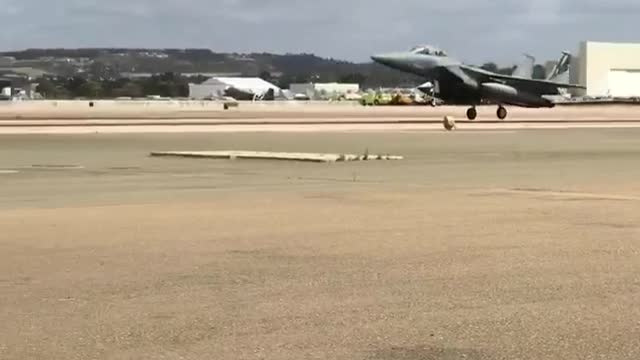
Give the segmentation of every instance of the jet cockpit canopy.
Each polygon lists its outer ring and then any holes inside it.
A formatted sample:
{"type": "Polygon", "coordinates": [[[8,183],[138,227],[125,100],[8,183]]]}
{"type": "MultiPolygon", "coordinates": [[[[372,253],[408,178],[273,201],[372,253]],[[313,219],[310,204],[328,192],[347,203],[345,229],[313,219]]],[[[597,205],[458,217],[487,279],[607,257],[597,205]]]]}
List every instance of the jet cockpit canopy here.
{"type": "Polygon", "coordinates": [[[448,56],[446,52],[436,47],[429,45],[421,45],[413,47],[410,51],[410,52],[414,54],[427,55],[444,57],[448,56]]]}

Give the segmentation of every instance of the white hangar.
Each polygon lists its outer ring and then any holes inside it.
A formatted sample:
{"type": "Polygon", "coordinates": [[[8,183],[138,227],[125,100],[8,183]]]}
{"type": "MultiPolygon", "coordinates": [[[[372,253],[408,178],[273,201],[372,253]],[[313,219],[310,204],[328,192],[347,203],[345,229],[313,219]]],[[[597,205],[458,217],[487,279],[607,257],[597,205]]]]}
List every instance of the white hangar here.
{"type": "Polygon", "coordinates": [[[571,82],[585,85],[586,89],[575,94],[596,97],[640,97],[640,43],[611,43],[586,41],[579,44],[578,52],[572,61],[571,72],[571,82]]]}

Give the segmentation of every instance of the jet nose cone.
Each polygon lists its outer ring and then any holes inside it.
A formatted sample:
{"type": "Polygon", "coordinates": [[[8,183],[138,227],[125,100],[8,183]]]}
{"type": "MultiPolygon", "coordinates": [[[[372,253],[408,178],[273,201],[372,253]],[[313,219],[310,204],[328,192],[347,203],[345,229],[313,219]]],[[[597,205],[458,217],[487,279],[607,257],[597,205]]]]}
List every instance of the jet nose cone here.
{"type": "Polygon", "coordinates": [[[405,53],[388,53],[384,54],[377,54],[370,57],[374,62],[393,68],[400,70],[408,70],[411,66],[413,62],[411,60],[409,54],[405,53]]]}
{"type": "Polygon", "coordinates": [[[383,64],[388,64],[393,62],[394,61],[396,57],[392,54],[377,54],[370,57],[375,62],[383,64]]]}

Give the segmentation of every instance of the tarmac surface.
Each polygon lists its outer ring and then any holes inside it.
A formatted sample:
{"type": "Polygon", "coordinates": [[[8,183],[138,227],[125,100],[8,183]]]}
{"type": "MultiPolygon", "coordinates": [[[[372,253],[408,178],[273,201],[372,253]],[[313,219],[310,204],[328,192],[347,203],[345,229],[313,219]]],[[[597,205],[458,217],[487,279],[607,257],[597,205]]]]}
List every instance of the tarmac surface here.
{"type": "Polygon", "coordinates": [[[392,106],[364,107],[353,102],[334,103],[260,102],[241,103],[238,108],[222,110],[222,103],[199,101],[98,101],[90,108],[87,101],[33,101],[29,102],[9,102],[0,106],[0,134],[61,134],[128,133],[223,132],[227,133],[248,132],[328,132],[414,130],[426,131],[441,130],[444,116],[451,116],[456,119],[458,130],[482,130],[576,128],[640,128],[640,106],[624,105],[604,105],[560,106],[550,109],[532,109],[509,107],[509,116],[506,121],[496,119],[494,106],[478,106],[479,119],[472,121],[465,120],[466,108],[457,106],[392,106]]]}
{"type": "Polygon", "coordinates": [[[395,129],[384,132],[290,132],[1,135],[0,145],[0,359],[413,359],[640,359],[640,166],[640,129],[584,129],[457,131],[404,131],[395,129]],[[270,161],[152,158],[150,151],[219,149],[400,154],[405,160],[323,164],[270,161]]]}

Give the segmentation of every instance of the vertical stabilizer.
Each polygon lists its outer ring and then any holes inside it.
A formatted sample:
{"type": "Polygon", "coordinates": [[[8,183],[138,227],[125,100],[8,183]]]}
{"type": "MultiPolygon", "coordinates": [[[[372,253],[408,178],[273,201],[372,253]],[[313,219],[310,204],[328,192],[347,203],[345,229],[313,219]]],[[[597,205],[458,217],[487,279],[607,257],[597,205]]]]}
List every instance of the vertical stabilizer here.
{"type": "Polygon", "coordinates": [[[535,62],[535,57],[525,53],[524,55],[526,59],[521,64],[517,65],[513,72],[512,76],[524,78],[531,79],[533,75],[533,70],[535,62]]]}

